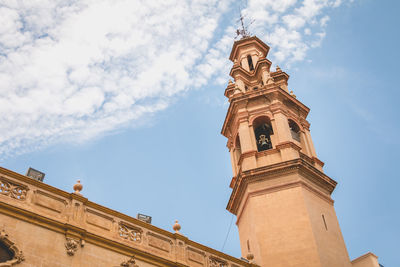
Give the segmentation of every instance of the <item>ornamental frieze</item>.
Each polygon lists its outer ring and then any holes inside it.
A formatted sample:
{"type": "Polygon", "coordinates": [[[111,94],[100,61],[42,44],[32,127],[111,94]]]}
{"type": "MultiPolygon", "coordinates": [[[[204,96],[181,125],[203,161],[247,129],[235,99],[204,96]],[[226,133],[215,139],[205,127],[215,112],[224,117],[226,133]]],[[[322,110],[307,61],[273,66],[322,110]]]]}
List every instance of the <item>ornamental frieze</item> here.
{"type": "Polygon", "coordinates": [[[17,184],[12,182],[8,180],[3,177],[0,177],[0,194],[3,195],[19,200],[25,200],[28,189],[26,186],[17,184]]]}
{"type": "Polygon", "coordinates": [[[228,266],[227,262],[221,259],[211,256],[210,255],[209,262],[209,266],[212,267],[226,267],[228,266]]]}
{"type": "Polygon", "coordinates": [[[122,222],[120,222],[118,228],[118,234],[120,237],[129,241],[136,242],[141,242],[142,238],[142,230],[139,228],[132,226],[126,224],[122,222]]]}

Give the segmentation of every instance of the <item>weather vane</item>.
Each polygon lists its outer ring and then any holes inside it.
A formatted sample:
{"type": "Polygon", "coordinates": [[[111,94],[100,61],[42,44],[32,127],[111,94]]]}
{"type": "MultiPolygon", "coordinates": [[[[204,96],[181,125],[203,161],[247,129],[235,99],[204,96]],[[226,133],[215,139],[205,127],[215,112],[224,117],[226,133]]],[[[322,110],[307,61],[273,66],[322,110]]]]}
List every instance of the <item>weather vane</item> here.
{"type": "Polygon", "coordinates": [[[255,21],[253,19],[246,27],[244,24],[244,15],[243,17],[242,13],[240,9],[240,19],[236,21],[239,22],[240,20],[241,26],[242,27],[236,30],[236,35],[235,39],[236,39],[240,36],[242,37],[239,39],[242,39],[250,37],[251,33],[248,30],[249,26],[255,21]]]}

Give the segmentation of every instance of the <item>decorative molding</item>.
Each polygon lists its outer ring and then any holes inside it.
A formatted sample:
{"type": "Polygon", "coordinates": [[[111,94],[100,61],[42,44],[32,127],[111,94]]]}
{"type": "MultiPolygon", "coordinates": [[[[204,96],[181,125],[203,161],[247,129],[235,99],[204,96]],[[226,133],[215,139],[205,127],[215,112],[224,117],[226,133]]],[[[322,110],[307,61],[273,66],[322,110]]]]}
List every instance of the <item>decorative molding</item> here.
{"type": "Polygon", "coordinates": [[[142,229],[139,228],[125,223],[124,222],[120,222],[118,226],[118,235],[122,238],[129,241],[136,242],[141,242],[142,238],[142,229]]]}
{"type": "Polygon", "coordinates": [[[283,142],[276,145],[276,149],[280,150],[283,149],[288,148],[292,148],[298,151],[302,150],[300,149],[302,148],[293,142],[291,141],[285,141],[287,142],[283,142]]]}
{"type": "Polygon", "coordinates": [[[260,107],[262,108],[255,109],[251,111],[251,114],[249,120],[249,127],[253,127],[253,121],[261,117],[266,117],[270,121],[274,119],[271,112],[264,107],[260,107]]]}
{"type": "Polygon", "coordinates": [[[316,164],[320,165],[322,168],[324,166],[324,162],[323,162],[316,157],[312,157],[312,160],[314,160],[316,164]]]}
{"type": "Polygon", "coordinates": [[[300,131],[304,131],[304,127],[300,120],[297,118],[300,116],[294,116],[290,110],[289,111],[287,115],[288,122],[290,120],[294,121],[299,127],[300,129],[300,131]]]}
{"type": "Polygon", "coordinates": [[[251,150],[253,151],[248,151],[241,154],[239,158],[238,165],[241,165],[244,159],[246,158],[255,156],[257,153],[257,151],[255,150],[251,150]]]}
{"type": "Polygon", "coordinates": [[[163,237],[151,232],[148,232],[147,235],[148,241],[148,245],[150,246],[169,253],[171,252],[171,247],[173,243],[170,239],[163,237]]]}
{"type": "Polygon", "coordinates": [[[242,216],[242,213],[247,203],[251,197],[253,197],[271,193],[288,189],[297,187],[301,187],[313,193],[317,196],[326,201],[333,206],[334,202],[329,196],[328,196],[315,189],[304,181],[295,181],[297,182],[293,182],[275,186],[268,188],[250,192],[247,194],[244,200],[244,204],[239,206],[237,213],[237,217],[236,224],[239,224],[240,220],[242,216]]]}
{"type": "Polygon", "coordinates": [[[4,244],[6,248],[12,252],[13,256],[13,258],[5,262],[0,263],[0,267],[7,267],[12,266],[16,264],[18,264],[25,260],[25,258],[22,252],[16,244],[9,239],[8,234],[4,231],[6,230],[1,230],[0,233],[0,242],[4,244]]]}
{"type": "Polygon", "coordinates": [[[108,231],[110,231],[114,220],[113,218],[102,213],[100,213],[92,209],[85,208],[86,214],[86,223],[102,229],[108,231]]]}
{"type": "Polygon", "coordinates": [[[199,264],[204,265],[205,263],[205,256],[206,256],[205,252],[195,249],[191,247],[187,247],[187,250],[188,260],[195,262],[199,264]]]}
{"type": "Polygon", "coordinates": [[[228,266],[227,262],[221,259],[211,256],[209,258],[209,267],[228,267],[228,266]]]}
{"type": "Polygon", "coordinates": [[[79,241],[75,239],[68,237],[66,237],[66,240],[65,247],[69,256],[73,256],[76,252],[78,248],[79,241]]]}
{"type": "Polygon", "coordinates": [[[373,258],[378,259],[378,258],[375,254],[371,252],[367,252],[367,253],[363,255],[358,257],[358,258],[352,260],[351,263],[354,264],[357,262],[361,261],[366,258],[370,257],[373,258]]]}
{"type": "MultiPolygon", "coordinates": [[[[258,150],[256,154],[255,153],[256,158],[259,158],[265,156],[279,153],[279,150],[275,148],[270,148],[272,149],[268,149],[263,151],[258,152],[258,150]]],[[[271,136],[273,136],[272,134],[271,136]]]]}
{"type": "Polygon", "coordinates": [[[25,200],[26,198],[27,192],[29,189],[27,186],[15,183],[1,176],[0,179],[0,194],[3,195],[19,200],[25,200]]]}
{"type": "Polygon", "coordinates": [[[61,198],[40,190],[34,190],[34,202],[36,205],[58,213],[62,213],[65,209],[68,203],[64,198],[61,198]]]}
{"type": "Polygon", "coordinates": [[[315,167],[303,159],[300,158],[270,165],[239,173],[228,203],[227,208],[231,213],[237,214],[240,204],[243,199],[247,185],[250,183],[266,179],[271,179],[271,178],[292,172],[297,172],[307,180],[324,190],[329,194],[332,193],[337,183],[315,167]]]}
{"type": "Polygon", "coordinates": [[[287,92],[283,90],[276,84],[272,84],[270,85],[266,85],[258,90],[251,90],[245,94],[241,96],[235,97],[234,99],[230,99],[231,102],[226,115],[221,132],[227,138],[227,130],[234,124],[234,120],[237,115],[235,111],[236,107],[244,101],[248,101],[252,99],[262,97],[266,97],[270,98],[270,95],[274,95],[272,97],[282,102],[284,101],[288,101],[293,104],[293,107],[288,107],[288,104],[278,103],[280,104],[272,104],[268,106],[263,106],[263,111],[276,112],[283,112],[286,116],[289,110],[291,114],[298,114],[306,121],[301,125],[306,128],[308,126],[303,124],[309,124],[305,119],[309,113],[310,109],[298,100],[294,98],[287,92]]]}
{"type": "Polygon", "coordinates": [[[136,264],[135,258],[133,255],[130,259],[121,263],[120,266],[125,267],[138,267],[140,266],[136,264]]]}

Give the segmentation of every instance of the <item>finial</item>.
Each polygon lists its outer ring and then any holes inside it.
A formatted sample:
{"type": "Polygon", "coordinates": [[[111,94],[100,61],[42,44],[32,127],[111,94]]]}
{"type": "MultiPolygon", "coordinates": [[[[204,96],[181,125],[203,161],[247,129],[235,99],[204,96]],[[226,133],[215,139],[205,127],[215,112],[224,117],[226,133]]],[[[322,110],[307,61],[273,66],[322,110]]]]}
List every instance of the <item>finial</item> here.
{"type": "Polygon", "coordinates": [[[244,15],[243,17],[242,13],[240,9],[240,17],[238,21],[237,22],[241,21],[241,29],[237,29],[236,31],[236,35],[235,39],[240,36],[242,37],[239,39],[249,38],[251,34],[248,30],[248,27],[255,21],[253,20],[246,26],[244,26],[244,15]]]}
{"type": "Polygon", "coordinates": [[[229,85],[233,83],[232,80],[229,80],[228,83],[229,85]]]}
{"type": "Polygon", "coordinates": [[[175,232],[176,233],[181,233],[179,231],[181,228],[180,223],[179,225],[178,220],[176,220],[174,226],[173,224],[173,229],[175,232]]]}
{"type": "Polygon", "coordinates": [[[276,71],[281,71],[281,69],[277,64],[276,69],[276,71]]]}
{"type": "Polygon", "coordinates": [[[247,261],[248,259],[251,264],[253,259],[254,259],[254,255],[249,251],[250,252],[246,255],[247,261]]]}
{"type": "Polygon", "coordinates": [[[80,180],[77,180],[77,183],[73,186],[73,190],[76,191],[73,193],[80,195],[82,194],[80,192],[83,188],[83,186],[80,182],[80,180]]]}
{"type": "Polygon", "coordinates": [[[295,99],[296,97],[296,96],[291,89],[290,94],[290,95],[294,97],[295,99]]]}

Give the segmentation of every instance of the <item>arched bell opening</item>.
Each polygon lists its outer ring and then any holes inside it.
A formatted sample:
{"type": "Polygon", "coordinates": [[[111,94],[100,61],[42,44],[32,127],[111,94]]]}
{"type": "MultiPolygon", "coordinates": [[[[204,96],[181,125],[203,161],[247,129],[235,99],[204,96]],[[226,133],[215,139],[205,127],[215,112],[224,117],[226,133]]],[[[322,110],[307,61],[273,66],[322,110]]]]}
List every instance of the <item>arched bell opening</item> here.
{"type": "Polygon", "coordinates": [[[254,69],[253,61],[251,55],[247,55],[247,59],[250,72],[251,71],[255,70],[254,69]]]}
{"type": "Polygon", "coordinates": [[[292,138],[297,141],[300,142],[300,128],[293,120],[289,119],[288,121],[291,134],[292,138]]]}
{"type": "Polygon", "coordinates": [[[14,251],[10,250],[8,246],[1,241],[0,242],[0,263],[4,263],[13,259],[15,255],[14,251]]]}
{"type": "Polygon", "coordinates": [[[237,161],[239,161],[241,154],[241,148],[239,136],[238,134],[235,140],[234,147],[234,152],[236,160],[237,161]]]}
{"type": "Polygon", "coordinates": [[[255,119],[253,123],[254,132],[258,151],[264,151],[272,148],[271,135],[273,135],[273,130],[269,118],[265,117],[260,117],[256,119],[255,119]]]}

